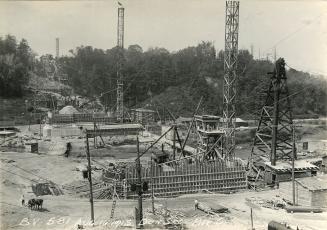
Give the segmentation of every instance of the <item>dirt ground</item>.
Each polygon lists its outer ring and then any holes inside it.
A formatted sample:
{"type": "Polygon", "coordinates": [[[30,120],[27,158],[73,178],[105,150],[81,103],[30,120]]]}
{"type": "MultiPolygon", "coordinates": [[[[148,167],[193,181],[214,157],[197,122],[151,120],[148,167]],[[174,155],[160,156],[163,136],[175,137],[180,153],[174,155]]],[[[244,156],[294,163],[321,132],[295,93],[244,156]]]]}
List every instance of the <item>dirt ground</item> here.
{"type": "MultiPolygon", "coordinates": [[[[66,158],[60,154],[48,154],[44,150],[40,155],[26,152],[0,152],[1,170],[1,187],[0,191],[1,207],[1,229],[77,229],[77,224],[82,224],[87,229],[135,229],[134,213],[138,203],[133,200],[117,200],[114,219],[110,221],[110,215],[112,204],[112,200],[95,200],[95,223],[93,227],[90,226],[90,204],[88,199],[66,194],[58,196],[46,195],[41,197],[44,201],[44,208],[40,210],[31,210],[27,207],[21,205],[21,195],[25,195],[25,200],[36,197],[31,188],[32,184],[49,180],[60,186],[74,182],[83,180],[81,171],[76,169],[88,162],[84,156],[66,158]]],[[[185,229],[251,229],[250,214],[250,209],[253,208],[253,219],[255,229],[267,229],[268,222],[272,220],[289,223],[295,230],[297,226],[301,229],[326,229],[327,223],[327,213],[288,213],[283,209],[274,209],[261,207],[248,201],[247,198],[258,197],[265,199],[271,199],[278,195],[278,190],[269,190],[260,192],[250,191],[242,191],[232,194],[208,194],[201,193],[181,196],[176,198],[164,199],[166,198],[155,199],[155,204],[172,211],[180,212],[180,218],[175,221],[182,224],[185,229]],[[194,209],[194,200],[210,204],[211,208],[217,205],[222,205],[228,208],[230,213],[213,216],[194,209]]],[[[111,161],[128,160],[133,160],[135,156],[134,146],[127,146],[120,148],[116,147],[109,151],[111,155],[103,157],[99,156],[95,158],[97,162],[91,161],[95,165],[100,166],[111,161]]],[[[143,204],[145,221],[145,229],[163,229],[163,219],[150,213],[151,207],[151,200],[144,200],[143,204]]],[[[80,146],[82,152],[83,140],[75,138],[75,145],[80,146]]],[[[95,171],[93,177],[99,176],[101,171],[95,171]]],[[[22,132],[27,132],[25,126],[22,132]]],[[[63,143],[68,140],[64,139],[63,143]]]]}

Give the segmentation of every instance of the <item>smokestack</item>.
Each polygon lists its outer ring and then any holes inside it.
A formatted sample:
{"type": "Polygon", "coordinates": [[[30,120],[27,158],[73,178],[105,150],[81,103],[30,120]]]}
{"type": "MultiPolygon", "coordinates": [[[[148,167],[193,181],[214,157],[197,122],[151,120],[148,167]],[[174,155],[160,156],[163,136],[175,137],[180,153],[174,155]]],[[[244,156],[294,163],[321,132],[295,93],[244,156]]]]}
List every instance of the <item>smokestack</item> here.
{"type": "Polygon", "coordinates": [[[56,38],[56,58],[59,58],[59,38],[56,38]]]}

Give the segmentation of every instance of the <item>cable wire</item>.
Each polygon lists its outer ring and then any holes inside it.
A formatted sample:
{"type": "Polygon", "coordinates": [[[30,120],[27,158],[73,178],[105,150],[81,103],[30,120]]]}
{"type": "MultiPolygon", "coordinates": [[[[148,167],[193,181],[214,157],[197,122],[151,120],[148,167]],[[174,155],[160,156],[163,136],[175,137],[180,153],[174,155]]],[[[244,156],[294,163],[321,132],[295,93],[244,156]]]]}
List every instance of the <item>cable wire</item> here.
{"type": "Polygon", "coordinates": [[[284,37],[278,41],[270,48],[266,49],[263,53],[264,53],[275,47],[279,44],[285,41],[291,37],[299,32],[306,27],[310,26],[311,24],[321,18],[325,13],[323,13],[321,14],[315,18],[310,22],[307,24],[305,24],[294,31],[288,34],[284,37]]]}

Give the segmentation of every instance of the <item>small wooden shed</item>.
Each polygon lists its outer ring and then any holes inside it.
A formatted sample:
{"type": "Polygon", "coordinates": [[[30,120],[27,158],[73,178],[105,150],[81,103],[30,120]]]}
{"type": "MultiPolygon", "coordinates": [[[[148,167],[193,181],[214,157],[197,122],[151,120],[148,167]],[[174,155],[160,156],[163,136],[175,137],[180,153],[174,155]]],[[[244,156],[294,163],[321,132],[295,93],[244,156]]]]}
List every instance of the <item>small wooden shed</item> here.
{"type": "MultiPolygon", "coordinates": [[[[327,207],[327,175],[319,175],[317,176],[307,177],[295,179],[295,199],[296,205],[316,207],[320,207],[323,208],[327,207]]],[[[289,201],[292,201],[292,182],[285,182],[280,184],[280,196],[289,201]]]]}

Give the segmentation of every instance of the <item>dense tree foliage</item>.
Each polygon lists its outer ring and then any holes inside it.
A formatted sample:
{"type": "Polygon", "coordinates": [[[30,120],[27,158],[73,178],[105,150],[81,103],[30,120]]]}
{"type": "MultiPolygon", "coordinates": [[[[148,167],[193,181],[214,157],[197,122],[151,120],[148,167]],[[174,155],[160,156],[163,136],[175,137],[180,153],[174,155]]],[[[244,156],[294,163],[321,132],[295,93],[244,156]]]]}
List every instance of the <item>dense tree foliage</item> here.
{"type": "MultiPolygon", "coordinates": [[[[128,107],[149,106],[153,108],[164,107],[179,115],[191,115],[201,96],[205,99],[201,111],[213,114],[222,114],[222,97],[224,68],[223,51],[216,53],[213,43],[203,42],[194,47],[188,47],[173,53],[163,48],[151,48],[145,51],[138,45],[132,45],[124,50],[123,72],[124,78],[124,91],[125,105],[128,107]]],[[[73,57],[64,57],[59,60],[69,77],[69,84],[75,88],[78,93],[89,96],[94,96],[110,91],[101,98],[110,107],[115,108],[116,68],[118,49],[114,48],[106,51],[86,46],[71,50],[73,57]]],[[[266,73],[273,70],[273,63],[266,60],[254,60],[247,50],[240,50],[239,55],[237,89],[237,116],[255,117],[263,105],[267,88],[270,80],[266,73]]],[[[296,114],[313,114],[326,115],[326,79],[320,79],[309,74],[291,69],[288,73],[290,94],[292,98],[292,106],[296,114]]]]}
{"type": "Polygon", "coordinates": [[[26,40],[22,39],[18,44],[15,37],[8,34],[5,38],[0,37],[0,96],[7,97],[18,97],[23,95],[23,91],[28,81],[29,71],[32,67],[33,63],[33,54],[26,40]]]}
{"type": "MultiPolygon", "coordinates": [[[[200,98],[204,98],[200,113],[221,115],[223,107],[224,51],[217,51],[211,42],[202,42],[196,46],[188,47],[175,52],[170,52],[163,48],[151,48],[145,51],[138,44],[132,45],[123,50],[124,101],[126,107],[149,107],[160,111],[165,107],[177,115],[188,116],[192,114],[200,98]]],[[[60,71],[68,75],[68,84],[73,87],[76,93],[88,97],[101,97],[102,102],[110,109],[114,109],[116,104],[117,61],[121,51],[116,47],[108,50],[97,49],[90,46],[82,46],[70,51],[71,55],[55,59],[60,71]]],[[[36,74],[46,76],[42,62],[33,60],[33,53],[24,38],[18,44],[15,37],[9,35],[4,38],[0,38],[0,95],[8,97],[21,96],[28,80],[29,71],[33,70],[36,74]]],[[[237,80],[236,84],[237,90],[236,111],[238,116],[250,118],[257,116],[263,105],[270,79],[266,73],[273,70],[273,63],[266,60],[255,60],[247,50],[240,50],[238,58],[237,80]]],[[[327,95],[327,87],[325,78],[312,75],[293,69],[287,71],[289,89],[294,113],[298,115],[312,114],[326,115],[327,95]]]]}

